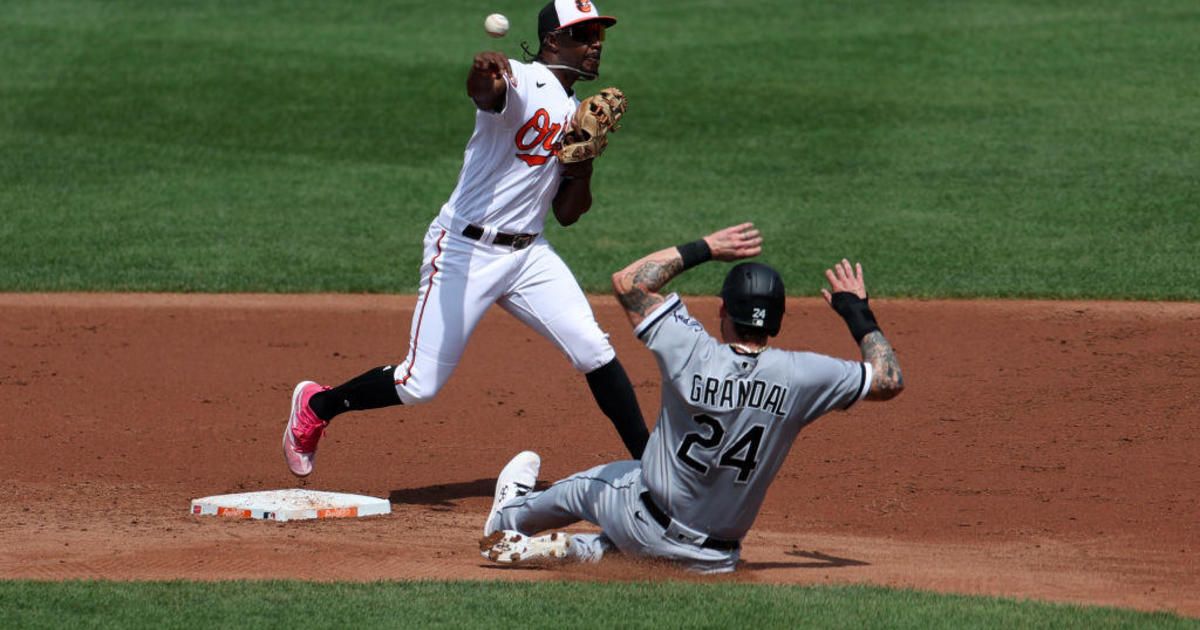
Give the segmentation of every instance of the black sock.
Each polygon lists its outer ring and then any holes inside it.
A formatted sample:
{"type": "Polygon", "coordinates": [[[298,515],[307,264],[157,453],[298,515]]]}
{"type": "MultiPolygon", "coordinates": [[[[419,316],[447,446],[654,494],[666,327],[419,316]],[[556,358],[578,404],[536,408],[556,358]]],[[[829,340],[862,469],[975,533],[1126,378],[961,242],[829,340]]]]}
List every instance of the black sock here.
{"type": "Polygon", "coordinates": [[[612,422],[633,459],[641,459],[649,436],[636,396],[627,375],[619,361],[615,357],[611,362],[585,375],[588,384],[601,410],[612,422]]]}
{"type": "Polygon", "coordinates": [[[314,394],[310,400],[309,405],[318,418],[328,421],[344,411],[366,410],[402,404],[395,387],[393,372],[393,366],[383,366],[369,371],[337,387],[314,394]]]}

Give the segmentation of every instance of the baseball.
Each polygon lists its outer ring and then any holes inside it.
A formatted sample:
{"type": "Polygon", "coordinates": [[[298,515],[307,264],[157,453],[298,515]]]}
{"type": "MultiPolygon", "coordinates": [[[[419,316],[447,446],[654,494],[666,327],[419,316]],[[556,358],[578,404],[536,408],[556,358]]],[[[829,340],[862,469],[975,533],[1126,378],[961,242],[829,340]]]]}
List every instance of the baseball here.
{"type": "Polygon", "coordinates": [[[487,16],[484,23],[484,29],[492,38],[500,38],[505,36],[509,29],[509,20],[503,15],[498,13],[494,13],[487,16]]]}

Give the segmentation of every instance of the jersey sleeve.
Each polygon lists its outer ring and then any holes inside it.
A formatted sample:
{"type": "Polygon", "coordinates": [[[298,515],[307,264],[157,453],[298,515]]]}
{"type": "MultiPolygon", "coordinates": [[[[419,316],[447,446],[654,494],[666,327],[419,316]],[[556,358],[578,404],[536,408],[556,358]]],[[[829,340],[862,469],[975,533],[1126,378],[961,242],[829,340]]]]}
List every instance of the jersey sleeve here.
{"type": "Polygon", "coordinates": [[[829,411],[847,409],[866,396],[873,378],[873,368],[870,363],[845,360],[814,353],[793,353],[794,390],[801,397],[793,402],[791,416],[811,420],[829,411]]]}
{"type": "Polygon", "coordinates": [[[513,76],[517,83],[515,87],[511,82],[507,84],[503,108],[498,112],[481,112],[499,124],[515,126],[522,124],[525,105],[528,98],[528,85],[532,80],[528,65],[510,59],[513,76]]]}
{"type": "Polygon", "coordinates": [[[634,333],[656,357],[668,378],[675,379],[689,363],[690,359],[706,345],[714,343],[700,322],[692,318],[677,294],[672,294],[635,328],[634,333]]]}

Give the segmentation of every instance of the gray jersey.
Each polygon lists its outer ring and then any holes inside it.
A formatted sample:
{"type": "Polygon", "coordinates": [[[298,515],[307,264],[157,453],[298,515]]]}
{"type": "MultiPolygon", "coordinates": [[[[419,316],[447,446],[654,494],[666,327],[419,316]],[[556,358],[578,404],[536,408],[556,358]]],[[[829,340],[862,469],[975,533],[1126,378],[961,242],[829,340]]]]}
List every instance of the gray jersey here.
{"type": "Polygon", "coordinates": [[[612,546],[631,554],[670,558],[698,572],[734,571],[740,552],[739,545],[709,544],[713,538],[739,542],[754,522],[769,486],[786,457],[800,429],[828,410],[847,408],[866,394],[873,375],[871,365],[812,353],[769,349],[757,355],[742,355],[710,336],[700,323],[690,317],[677,295],[672,295],[634,330],[656,356],[663,377],[661,413],[641,461],[624,461],[598,466],[555,483],[549,489],[512,500],[499,510],[498,527],[531,535],[585,520],[602,526],[603,534],[573,534],[570,553],[579,560],[596,561],[612,546]],[[641,495],[647,491],[667,522],[654,515],[641,495]]]}
{"type": "Polygon", "coordinates": [[[658,503],[674,519],[698,531],[728,539],[740,540],[751,527],[770,485],[786,457],[800,429],[830,410],[845,409],[866,395],[872,378],[872,367],[867,363],[848,361],[819,354],[768,349],[757,355],[741,354],[709,335],[698,321],[692,318],[674,293],[634,330],[656,357],[663,377],[661,411],[642,460],[643,481],[658,503]]]}

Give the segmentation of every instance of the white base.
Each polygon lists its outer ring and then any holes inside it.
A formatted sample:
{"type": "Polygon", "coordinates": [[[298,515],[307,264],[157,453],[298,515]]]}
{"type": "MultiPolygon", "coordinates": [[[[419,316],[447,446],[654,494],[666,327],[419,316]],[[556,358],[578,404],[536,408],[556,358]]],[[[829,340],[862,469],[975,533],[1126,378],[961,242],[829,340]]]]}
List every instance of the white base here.
{"type": "Polygon", "coordinates": [[[191,514],[196,515],[212,515],[282,521],[312,519],[355,517],[390,514],[391,506],[388,500],[368,496],[298,489],[288,489],[212,496],[196,499],[191,502],[191,514]]]}

